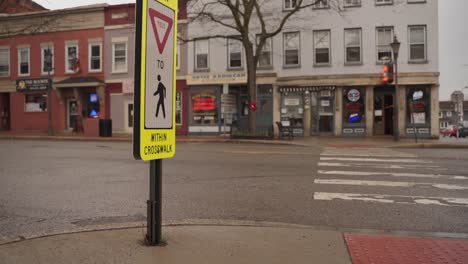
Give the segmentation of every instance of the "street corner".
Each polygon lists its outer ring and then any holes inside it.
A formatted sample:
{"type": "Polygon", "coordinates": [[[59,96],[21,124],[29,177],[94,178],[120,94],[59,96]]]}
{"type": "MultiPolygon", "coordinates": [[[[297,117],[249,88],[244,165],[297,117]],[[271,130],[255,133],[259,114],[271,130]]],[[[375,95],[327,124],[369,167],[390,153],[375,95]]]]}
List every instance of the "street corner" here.
{"type": "Polygon", "coordinates": [[[450,239],[423,237],[401,237],[382,235],[352,234],[344,234],[344,238],[353,263],[358,264],[376,263],[383,264],[391,264],[395,263],[404,264],[429,263],[460,264],[468,264],[468,240],[458,239],[450,239]]]}

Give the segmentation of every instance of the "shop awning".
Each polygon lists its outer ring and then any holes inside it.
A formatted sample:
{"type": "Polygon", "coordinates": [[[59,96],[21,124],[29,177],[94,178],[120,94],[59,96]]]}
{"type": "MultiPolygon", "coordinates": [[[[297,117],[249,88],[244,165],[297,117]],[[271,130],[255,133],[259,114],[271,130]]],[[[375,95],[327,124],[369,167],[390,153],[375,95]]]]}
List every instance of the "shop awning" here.
{"type": "Polygon", "coordinates": [[[87,77],[71,77],[61,81],[57,82],[55,82],[53,86],[57,88],[62,88],[83,87],[96,87],[104,85],[104,82],[95,77],[85,76],[87,77]]]}
{"type": "Polygon", "coordinates": [[[336,86],[293,86],[291,87],[279,87],[279,92],[283,93],[286,92],[307,92],[305,91],[312,92],[316,92],[326,90],[334,91],[336,88],[336,86]]]}

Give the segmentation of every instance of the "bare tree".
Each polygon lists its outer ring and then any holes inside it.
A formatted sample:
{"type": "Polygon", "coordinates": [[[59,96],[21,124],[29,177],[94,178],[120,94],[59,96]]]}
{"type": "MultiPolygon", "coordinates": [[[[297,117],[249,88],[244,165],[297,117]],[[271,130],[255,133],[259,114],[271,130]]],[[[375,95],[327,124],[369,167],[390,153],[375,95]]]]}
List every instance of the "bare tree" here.
{"type": "MultiPolygon", "coordinates": [[[[281,33],[288,20],[299,13],[302,9],[318,5],[333,5],[330,0],[326,1],[322,0],[187,0],[188,16],[190,23],[197,23],[206,27],[208,25],[215,25],[218,29],[213,28],[204,30],[205,34],[193,37],[185,41],[192,41],[215,38],[223,38],[239,40],[242,44],[245,52],[245,61],[247,72],[247,85],[249,101],[256,102],[257,98],[256,81],[256,73],[259,60],[259,56],[265,45],[267,40],[281,33]],[[283,5],[283,10],[278,10],[278,4],[281,1],[283,5]]],[[[256,115],[249,106],[248,124],[250,132],[255,132],[256,124],[256,115]]]]}

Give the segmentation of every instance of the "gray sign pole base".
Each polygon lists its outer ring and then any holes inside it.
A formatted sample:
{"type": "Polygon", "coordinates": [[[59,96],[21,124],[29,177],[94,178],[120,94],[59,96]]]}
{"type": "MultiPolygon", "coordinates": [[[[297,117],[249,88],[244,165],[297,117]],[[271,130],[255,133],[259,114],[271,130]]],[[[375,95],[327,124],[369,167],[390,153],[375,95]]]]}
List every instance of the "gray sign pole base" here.
{"type": "Polygon", "coordinates": [[[147,231],[146,238],[148,245],[152,246],[156,246],[161,245],[161,236],[162,222],[161,213],[162,191],[162,159],[156,160],[150,160],[150,198],[147,202],[147,231]]]}

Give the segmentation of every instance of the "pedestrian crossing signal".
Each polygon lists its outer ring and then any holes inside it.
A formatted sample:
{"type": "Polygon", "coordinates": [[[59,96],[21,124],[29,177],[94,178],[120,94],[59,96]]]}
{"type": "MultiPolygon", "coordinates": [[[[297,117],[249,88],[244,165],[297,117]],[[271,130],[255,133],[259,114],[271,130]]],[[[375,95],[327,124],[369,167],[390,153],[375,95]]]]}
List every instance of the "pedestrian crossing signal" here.
{"type": "Polygon", "coordinates": [[[381,72],[381,82],[384,83],[390,84],[393,83],[394,77],[394,68],[393,63],[389,63],[385,64],[381,72]]]}

